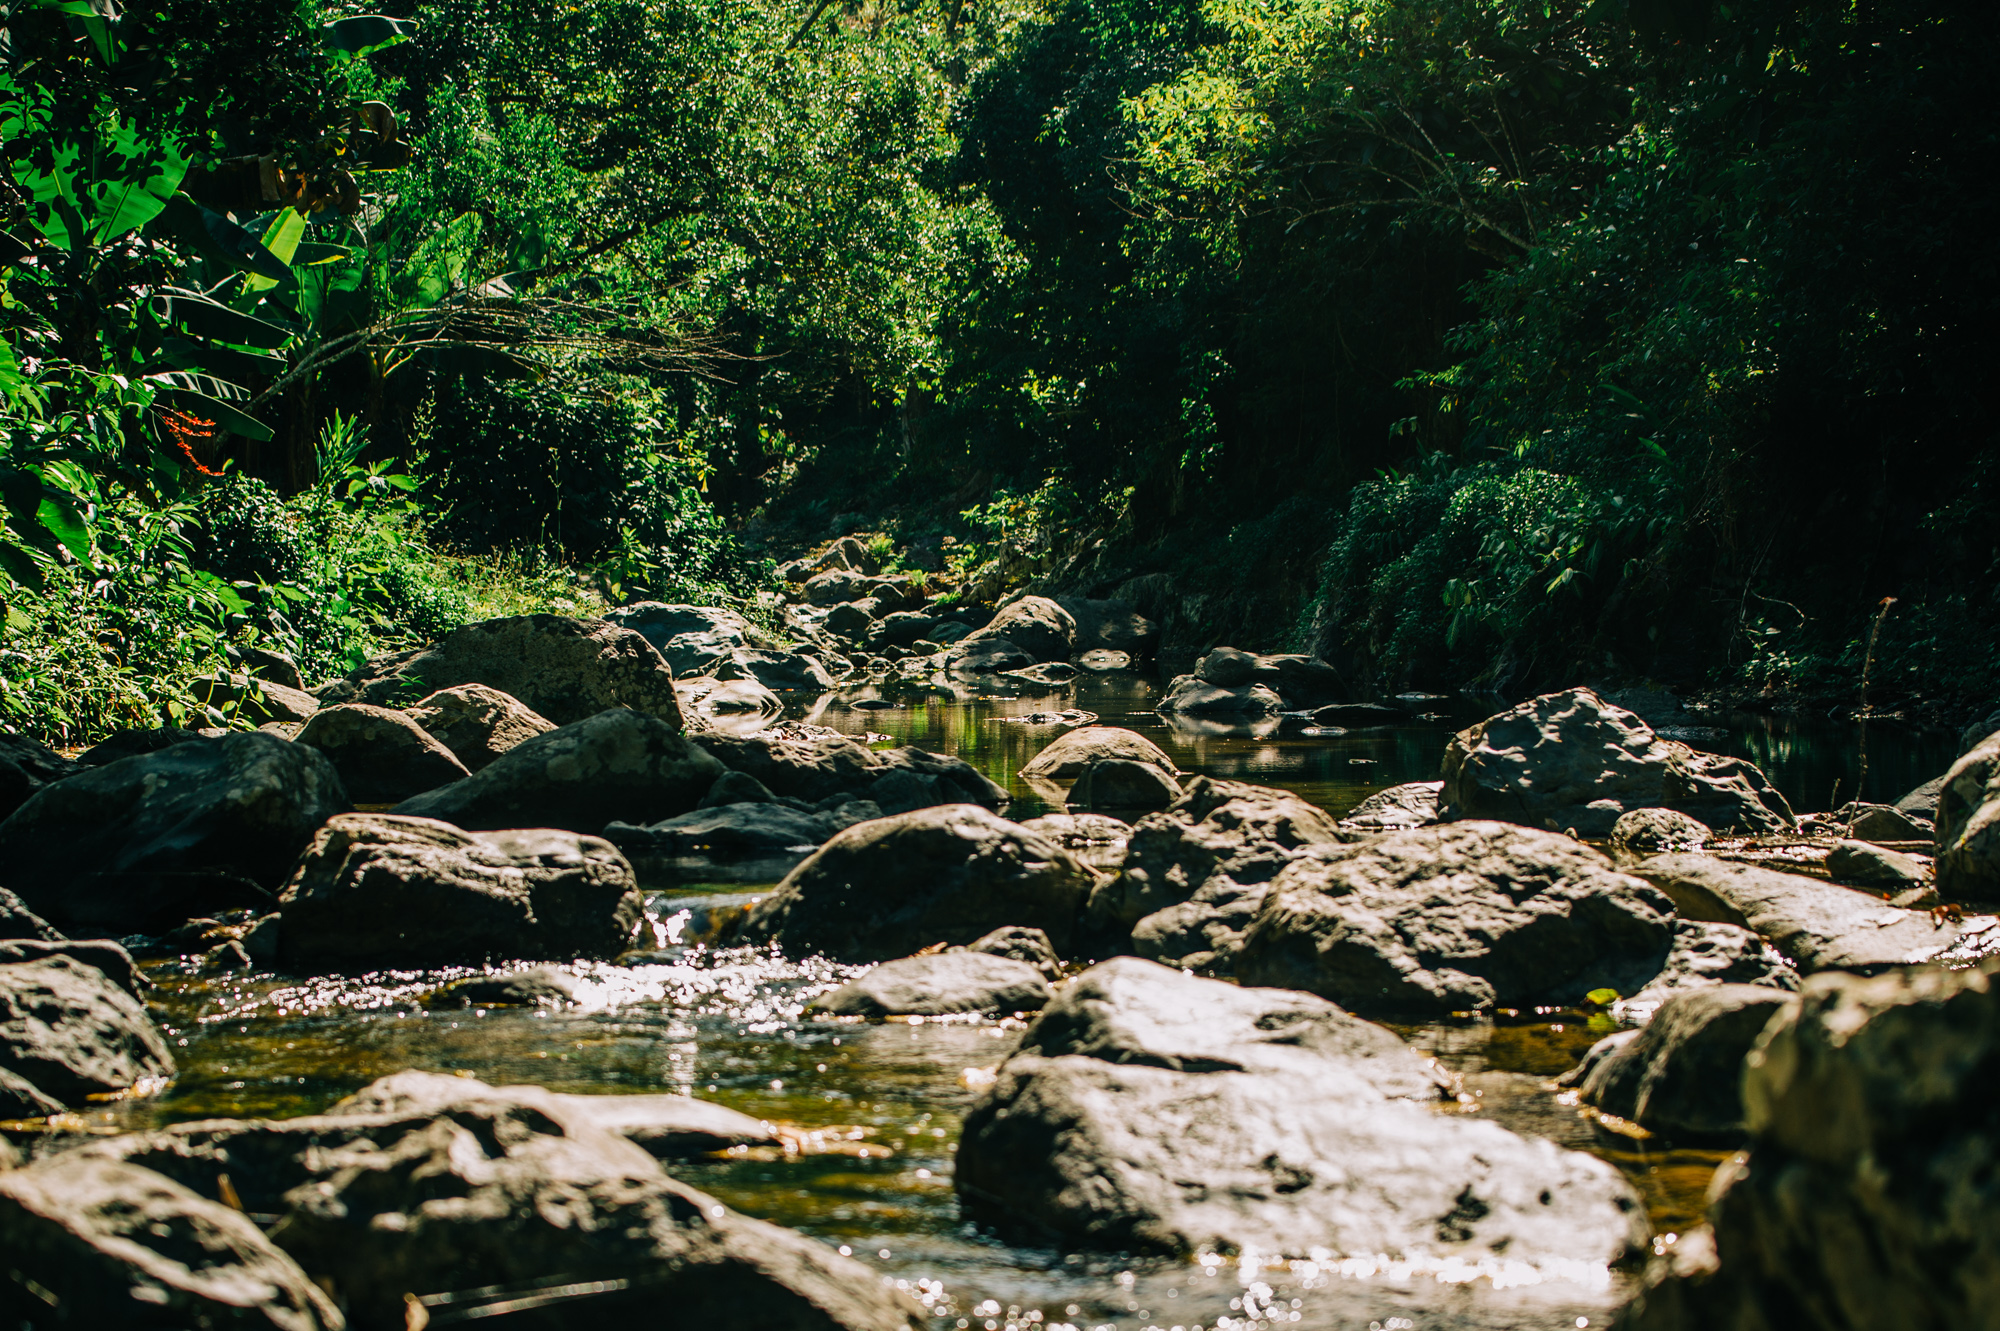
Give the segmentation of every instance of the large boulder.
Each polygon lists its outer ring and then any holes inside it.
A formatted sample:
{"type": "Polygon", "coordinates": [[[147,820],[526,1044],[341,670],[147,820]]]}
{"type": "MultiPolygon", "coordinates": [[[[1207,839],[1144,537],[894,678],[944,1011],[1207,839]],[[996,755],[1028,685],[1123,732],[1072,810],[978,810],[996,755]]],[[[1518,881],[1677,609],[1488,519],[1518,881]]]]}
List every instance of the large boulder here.
{"type": "Polygon", "coordinates": [[[1033,654],[1008,639],[988,637],[974,639],[969,633],[957,641],[939,659],[940,666],[953,675],[967,678],[990,674],[1001,674],[1032,667],[1036,664],[1033,654]]]}
{"type": "Polygon", "coordinates": [[[1131,834],[1120,873],[1092,892],[1087,915],[1092,939],[1104,952],[1135,951],[1141,956],[1190,968],[1225,969],[1278,871],[1315,846],[1338,846],[1348,837],[1327,813],[1287,792],[1197,775],[1170,809],[1142,818],[1131,834]]]}
{"type": "Polygon", "coordinates": [[[393,813],[439,819],[473,831],[529,826],[554,827],[595,834],[612,821],[647,823],[691,810],[722,771],[722,764],[672,724],[620,707],[562,727],[516,746],[473,776],[404,801],[393,813]]]}
{"type": "Polygon", "coordinates": [[[102,766],[129,757],[158,752],[182,743],[192,742],[204,738],[201,732],[183,727],[158,727],[154,728],[126,728],[114,732],[101,742],[79,755],[75,762],[82,767],[102,766]]]}
{"type": "Polygon", "coordinates": [[[611,610],[604,615],[605,622],[642,634],[669,662],[677,674],[700,673],[698,668],[684,667],[673,646],[676,639],[689,639],[683,650],[693,652],[695,643],[726,645],[726,650],[749,645],[758,636],[744,615],[729,609],[645,601],[611,610]]]}
{"type": "Polygon", "coordinates": [[[1038,967],[1019,960],[967,950],[899,958],[875,967],[813,1002],[811,1010],[833,1016],[885,1017],[895,1015],[939,1015],[969,1013],[1014,1013],[1040,1010],[1049,1001],[1049,986],[1038,967]]]}
{"type": "Polygon", "coordinates": [[[1686,990],[1665,1001],[1642,1030],[1611,1035],[1590,1050],[1583,1064],[1558,1081],[1578,1088],[1583,1102],[1656,1133],[1687,1141],[1727,1139],[1740,1135],[1743,1128],[1742,1078],[1744,1059],[1774,1016],[1796,1005],[1796,994],[1765,986],[1733,984],[1686,990]]]}
{"type": "Polygon", "coordinates": [[[1070,596],[1052,598],[1071,618],[1074,624],[1073,645],[1079,656],[1095,651],[1123,652],[1128,658],[1150,658],[1157,649],[1159,635],[1157,626],[1138,612],[1130,602],[1118,599],[1094,599],[1070,596]]]}
{"type": "Polygon", "coordinates": [[[1980,899],[2000,898],[2000,733],[1993,733],[1960,757],[1946,774],[1937,803],[1937,886],[1943,896],[1980,899]]]}
{"type": "Polygon", "coordinates": [[[1712,829],[1687,815],[1669,809],[1643,808],[1623,813],[1614,823],[1609,838],[1611,852],[1622,861],[1644,859],[1656,854],[1700,849],[1711,838],[1712,829]]]}
{"type": "Polygon", "coordinates": [[[1642,989],[1615,1002],[1614,1012],[1621,1020],[1642,1025],[1669,999],[1691,991],[1725,985],[1755,985],[1788,992],[1796,992],[1800,980],[1791,963],[1755,933],[1741,926],[1713,921],[1675,920],[1673,944],[1659,972],[1642,989]]]}
{"type": "Polygon", "coordinates": [[[1590,1157],[1516,1135],[1490,1122],[1439,1115],[1427,1106],[1445,1089],[1437,1072],[1391,1033],[1306,995],[1199,979],[1127,957],[1092,968],[1067,987],[1031,1025],[985,1097],[966,1115],[954,1180],[967,1209],[1004,1227],[1058,1235],[1062,1246],[1190,1254],[1255,1251],[1261,1257],[1602,1265],[1624,1258],[1646,1240],[1643,1207],[1615,1169],[1590,1157]]]}
{"type": "Polygon", "coordinates": [[[1475,821],[1391,833],[1351,846],[1321,848],[1280,871],[1243,939],[1234,967],[1241,982],[1303,989],[1363,1011],[1437,1013],[1573,1001],[1600,987],[1632,993],[1661,968],[1673,940],[1673,903],[1644,881],[1616,871],[1605,856],[1565,836],[1498,822],[1475,821]]]}
{"type": "Polygon", "coordinates": [[[0,734],[0,819],[7,817],[41,789],[78,771],[79,764],[66,759],[39,742],[22,735],[0,734]]]}
{"type": "Polygon", "coordinates": [[[555,724],[506,693],[479,683],[438,690],[406,709],[409,717],[453,754],[468,771],[479,771],[507,752],[530,739],[558,728],[555,724]]]}
{"type": "Polygon", "coordinates": [[[1069,953],[1083,906],[1098,876],[1056,844],[971,804],[927,808],[854,826],[841,833],[797,867],[746,916],[736,938],[742,942],[779,942],[792,954],[821,953],[842,961],[880,961],[913,953],[939,942],[968,944],[1002,925],[1021,925],[1043,929],[1059,953],[1069,953]]]}
{"type": "Polygon", "coordinates": [[[596,837],[543,827],[472,834],[431,819],[377,814],[349,814],[334,818],[315,836],[280,899],[282,956],[293,965],[369,969],[472,964],[505,959],[560,960],[613,957],[630,947],[645,908],[629,864],[613,845],[596,837]]]}
{"type": "Polygon", "coordinates": [[[238,723],[303,722],[320,706],[321,700],[313,694],[278,683],[241,674],[218,672],[217,676],[197,678],[189,684],[189,694],[207,707],[226,714],[238,723]]]}
{"type": "Polygon", "coordinates": [[[34,912],[15,894],[0,886],[0,940],[30,939],[45,941],[57,941],[65,936],[34,912]]]}
{"type": "MultiPolygon", "coordinates": [[[[176,1067],[165,1040],[137,999],[95,968],[61,955],[0,965],[0,1067],[16,1090],[24,1082],[48,1101],[67,1106],[81,1105],[88,1096],[126,1090],[143,1080],[170,1077],[176,1067]]],[[[0,1106],[9,1098],[5,1087],[0,1087],[0,1106]]]]}
{"type": "Polygon", "coordinates": [[[321,1289],[244,1214],[143,1167],[84,1153],[69,1153],[0,1175],[0,1249],[8,1272],[0,1284],[0,1315],[9,1327],[165,1327],[256,1328],[260,1331],[340,1331],[347,1323],[321,1289]]]}
{"type": "Polygon", "coordinates": [[[870,1270],[817,1242],[739,1214],[667,1175],[649,1154],[571,1098],[529,1088],[469,1085],[455,1102],[376,1113],[342,1113],[279,1121],[210,1120],[96,1143],[83,1152],[152,1169],[204,1195],[217,1195],[221,1174],[248,1212],[278,1216],[269,1237],[318,1283],[336,1292],[355,1328],[405,1328],[430,1309],[477,1317],[532,1308],[556,1288],[598,1287],[554,1326],[662,1318],[687,1326],[751,1326],[778,1331],[912,1331],[921,1310],[870,1270]]]}
{"type": "Polygon", "coordinates": [[[888,814],[939,804],[974,803],[998,810],[1007,805],[1007,792],[964,760],[908,746],[886,751],[872,750],[848,736],[835,734],[801,735],[766,732],[747,736],[712,733],[699,736],[694,741],[731,770],[753,777],[774,795],[821,805],[834,798],[869,800],[888,814]]]}
{"type": "Polygon", "coordinates": [[[1177,770],[1170,757],[1149,740],[1133,731],[1117,727],[1090,725],[1071,730],[1057,737],[1018,770],[1023,778],[1058,780],[1076,779],[1092,762],[1102,759],[1119,759],[1152,764],[1170,775],[1177,770]]]}
{"type": "Polygon", "coordinates": [[[268,901],[268,891],[282,882],[315,829],[350,803],[334,767],[321,752],[257,731],[192,742],[87,770],[43,789],[0,825],[0,881],[51,923],[72,933],[96,928],[115,935],[156,931],[196,915],[268,901]]]}
{"type": "Polygon", "coordinates": [[[449,749],[405,713],[366,704],[343,704],[320,709],[305,725],[294,741],[320,751],[332,761],[350,798],[358,803],[392,803],[469,776],[469,770],[449,749]]]}
{"type": "Polygon", "coordinates": [[[1442,815],[1448,819],[1498,819],[1596,838],[1609,836],[1618,818],[1630,810],[1652,807],[1678,810],[1719,831],[1769,832],[1792,827],[1793,817],[1784,799],[1755,766],[1738,759],[1698,753],[1677,742],[1660,738],[1636,715],[1606,703],[1590,690],[1581,688],[1538,697],[1456,734],[1448,745],[1443,764],[1442,815]]]}
{"type": "Polygon", "coordinates": [[[1834,969],[1870,972],[1929,960],[1957,940],[1961,927],[1923,912],[1893,908],[1876,895],[1793,874],[1726,861],[1695,853],[1668,853],[1639,862],[1629,872],[1654,884],[1671,898],[1683,919],[1736,924],[1757,933],[1805,974],[1834,969]]]}
{"type": "Polygon", "coordinates": [[[1265,716],[1284,710],[1285,702],[1275,691],[1260,683],[1246,683],[1234,686],[1219,686],[1192,674],[1174,678],[1154,710],[1166,714],[1245,716],[1265,716]]]}
{"type": "Polygon", "coordinates": [[[681,723],[671,669],[645,636],[602,620],[538,614],[485,621],[461,627],[428,648],[372,660],[319,693],[323,703],[358,702],[400,707],[451,686],[482,684],[512,696],[534,712],[561,726],[579,722],[612,708],[625,707],[656,718],[678,729],[681,723]]]}
{"type": "Polygon", "coordinates": [[[989,623],[959,641],[962,647],[992,640],[1006,640],[1028,654],[1034,662],[1066,661],[1074,652],[1077,627],[1074,617],[1057,602],[1046,597],[1028,595],[1002,607],[989,623]]]}
{"type": "Polygon", "coordinates": [[[1742,1082],[1750,1149],[1722,1164],[1709,1190],[1708,1225],[1685,1232],[1620,1325],[1630,1331],[1856,1331],[1865,1328],[1985,1327],[1994,1324],[1993,1290],[2000,1281],[2000,1195],[1993,1186],[1994,1143],[2000,1132],[1991,1081],[2000,1060],[2000,962],[1988,960],[1969,970],[1917,967],[1868,978],[1829,973],[1805,981],[1795,1010],[1771,1023],[1747,1058],[1742,1082]]]}
{"type": "Polygon", "coordinates": [[[1183,793],[1180,782],[1153,763],[1119,758],[1104,758],[1092,762],[1082,773],[1069,793],[1068,807],[1084,811],[1103,811],[1112,810],[1130,812],[1163,809],[1173,804],[1183,793]]]}
{"type": "Polygon", "coordinates": [[[877,601],[884,609],[897,609],[911,596],[907,579],[899,577],[875,577],[854,571],[829,570],[809,578],[803,589],[807,601],[814,606],[830,606],[869,599],[877,601]]]}
{"type": "Polygon", "coordinates": [[[1443,782],[1426,781],[1405,783],[1390,787],[1368,796],[1339,820],[1342,827],[1363,832],[1396,830],[1429,825],[1438,821],[1438,801],[1443,782]]]}
{"type": "Polygon", "coordinates": [[[801,653],[739,649],[717,664],[715,675],[718,680],[752,680],[775,692],[826,692],[834,687],[833,680],[819,660],[812,656],[801,653]]]}
{"type": "Polygon", "coordinates": [[[26,939],[0,939],[0,963],[32,962],[57,957],[63,957],[100,973],[128,995],[143,1003],[152,983],[137,966],[130,951],[121,943],[108,939],[26,939]]]}

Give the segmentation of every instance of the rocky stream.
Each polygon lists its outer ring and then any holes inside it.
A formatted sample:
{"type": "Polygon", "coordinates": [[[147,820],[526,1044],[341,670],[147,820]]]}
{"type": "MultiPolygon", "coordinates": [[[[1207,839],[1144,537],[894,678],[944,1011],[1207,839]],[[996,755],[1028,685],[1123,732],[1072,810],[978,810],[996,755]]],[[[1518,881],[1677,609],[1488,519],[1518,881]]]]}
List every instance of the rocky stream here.
{"type": "Polygon", "coordinates": [[[2000,717],[1960,741],[1876,725],[1867,801],[1826,807],[1853,757],[1852,727],[1690,711],[1664,692],[1362,698],[1323,661],[1216,649],[1182,672],[1158,670],[1146,621],[1122,603],[1019,598],[992,614],[932,615],[906,587],[838,560],[798,569],[781,639],[727,609],[639,604],[597,621],[535,616],[479,624],[308,691],[285,660],[251,652],[205,693],[235,729],[130,732],[73,757],[0,735],[0,1324],[27,1327],[645,1326],[1219,1331],[1223,1328],[1843,1328],[1994,1324],[1985,1254],[2000,1206],[1992,1084],[2000,1042],[2000,717]]]}

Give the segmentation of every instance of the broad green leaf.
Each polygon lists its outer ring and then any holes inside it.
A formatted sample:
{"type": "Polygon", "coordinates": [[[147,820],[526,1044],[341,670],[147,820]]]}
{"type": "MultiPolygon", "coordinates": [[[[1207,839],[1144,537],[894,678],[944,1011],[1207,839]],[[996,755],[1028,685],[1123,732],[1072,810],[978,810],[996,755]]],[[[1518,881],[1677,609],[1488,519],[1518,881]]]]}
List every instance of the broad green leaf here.
{"type": "MultiPolygon", "coordinates": [[[[287,208],[280,211],[264,231],[260,241],[261,246],[289,270],[291,263],[306,229],[307,218],[294,209],[287,208]]],[[[278,280],[259,271],[245,281],[243,289],[246,294],[272,289],[278,285],[278,280]]]]}
{"type": "Polygon", "coordinates": [[[243,268],[281,281],[288,272],[285,264],[263,246],[255,233],[227,216],[208,209],[182,193],[170,200],[156,223],[157,230],[213,260],[243,268]]]}
{"type": "Polygon", "coordinates": [[[65,496],[47,493],[37,508],[36,517],[42,528],[51,534],[80,562],[88,562],[91,550],[91,537],[88,523],[76,505],[65,496]]]}
{"type": "Polygon", "coordinates": [[[298,245],[291,259],[291,265],[295,272],[298,268],[321,266],[338,262],[350,258],[354,252],[351,248],[339,245],[307,242],[298,245]]]}
{"type": "Polygon", "coordinates": [[[19,387],[23,380],[12,349],[4,340],[0,340],[0,395],[11,395],[19,387]]]}
{"type": "Polygon", "coordinates": [[[143,137],[132,126],[120,124],[93,164],[94,170],[109,173],[91,188],[96,243],[101,245],[136,230],[162,212],[185,176],[191,161],[174,140],[143,137]]]}
{"type": "Polygon", "coordinates": [[[175,368],[184,370],[213,371],[239,381],[282,372],[287,364],[286,358],[244,351],[214,343],[193,341],[177,337],[166,337],[162,344],[162,353],[175,368]]]}
{"type": "Polygon", "coordinates": [[[295,330],[242,312],[195,293],[174,289],[153,299],[153,309],[162,321],[196,336],[216,341],[269,350],[281,347],[297,335],[295,330]]]}
{"type": "MultiPolygon", "coordinates": [[[[271,428],[225,401],[188,389],[175,387],[162,389],[160,398],[177,409],[215,423],[224,429],[254,440],[267,441],[275,436],[271,428]]],[[[217,381],[204,379],[210,384],[217,381]]]]}
{"type": "MultiPolygon", "coordinates": [[[[37,592],[45,586],[45,578],[41,564],[28,549],[0,537],[0,574],[4,574],[12,583],[37,592]]],[[[10,608],[9,626],[13,628],[12,613],[10,608]]]]}
{"type": "Polygon", "coordinates": [[[237,384],[197,372],[166,371],[147,376],[147,381],[162,397],[169,392],[185,392],[226,401],[246,400],[250,395],[248,391],[237,384]]]}
{"type": "Polygon", "coordinates": [[[414,20],[396,19],[380,15],[360,15],[336,20],[322,26],[323,41],[328,48],[343,58],[357,58],[410,39],[414,36],[417,24],[414,20]]]}

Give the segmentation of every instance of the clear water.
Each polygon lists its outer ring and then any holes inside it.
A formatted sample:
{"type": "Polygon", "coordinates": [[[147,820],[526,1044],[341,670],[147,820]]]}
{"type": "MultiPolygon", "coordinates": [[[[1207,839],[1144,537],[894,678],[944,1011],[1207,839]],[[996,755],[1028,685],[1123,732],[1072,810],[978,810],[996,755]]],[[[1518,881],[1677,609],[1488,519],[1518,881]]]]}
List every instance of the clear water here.
{"type": "MultiPolygon", "coordinates": [[[[1277,1324],[1307,1327],[1480,1328],[1603,1326],[1632,1289],[1630,1272],[1517,1284],[1453,1283],[1432,1272],[1296,1263],[1270,1268],[1225,1261],[1145,1261],[1007,1243],[962,1220],[951,1188],[952,1154],[981,1075],[1008,1055],[1020,1025],[991,1021],[852,1023],[803,1018],[802,1006],[852,971],[820,961],[694,947],[657,953],[651,965],[576,967],[587,1003],[564,1011],[425,1012],[422,994],[458,971],[314,979],[264,974],[204,976],[179,961],[152,966],[160,1011],[183,1071],[161,1095],[102,1106],[83,1116],[97,1132],[212,1116],[285,1116],[314,1112],[382,1075],[414,1067],[586,1093],[676,1090],[821,1132],[822,1148],[788,1155],[769,1150],[675,1166],[675,1173],[740,1210],[837,1243],[922,1294],[941,1328],[1183,1328],[1277,1324]]],[[[894,694],[894,709],[854,709],[872,690],[833,695],[797,712],[803,719],[965,756],[1014,793],[1018,818],[1042,811],[1049,791],[1029,788],[1017,771],[1060,730],[1002,718],[1075,707],[1148,735],[1184,769],[1284,787],[1339,813],[1386,784],[1433,778],[1448,733],[1492,710],[1488,704],[1439,698],[1417,704],[1435,719],[1341,735],[1283,736],[1270,727],[1172,726],[1150,711],[1159,682],[1124,675],[1081,679],[1065,687],[894,694]]],[[[1551,1081],[1602,1033],[1584,1013],[1539,1013],[1485,1022],[1399,1028],[1404,1037],[1463,1074],[1477,1114],[1610,1160],[1638,1185],[1661,1234],[1692,1223],[1719,1154],[1609,1136],[1561,1100],[1551,1081]]],[[[1750,715],[1730,720],[1729,751],[1758,758],[1799,808],[1824,807],[1812,793],[1854,760],[1851,728],[1776,723],[1750,715]]],[[[1877,724],[1869,748],[1886,793],[1917,784],[1949,763],[1951,743],[1877,724]]],[[[689,910],[692,930],[755,897],[756,889],[689,884],[654,898],[661,920],[689,910]]]]}

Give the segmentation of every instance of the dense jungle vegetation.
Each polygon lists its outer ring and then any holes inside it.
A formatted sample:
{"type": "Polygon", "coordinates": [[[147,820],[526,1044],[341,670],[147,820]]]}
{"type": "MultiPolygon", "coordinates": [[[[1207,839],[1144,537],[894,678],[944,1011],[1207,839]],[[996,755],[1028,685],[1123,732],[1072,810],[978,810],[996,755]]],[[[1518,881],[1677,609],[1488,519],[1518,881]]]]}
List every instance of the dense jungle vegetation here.
{"type": "Polygon", "coordinates": [[[986,600],[1028,583],[1124,594],[1167,625],[1169,645],[1311,646],[1375,686],[1527,687],[1620,677],[1852,697],[1879,602],[1895,597],[1873,668],[1878,703],[1919,696],[1977,704],[2000,694],[2000,464],[1994,460],[2000,139],[1988,89],[2000,42],[1990,10],[1947,0],[740,0],[407,0],[373,14],[318,0],[16,0],[0,8],[0,436],[0,724],[70,741],[201,710],[175,699],[236,640],[284,649],[314,678],[481,615],[639,599],[755,598],[778,558],[839,533],[868,531],[944,595],[986,600]]]}

